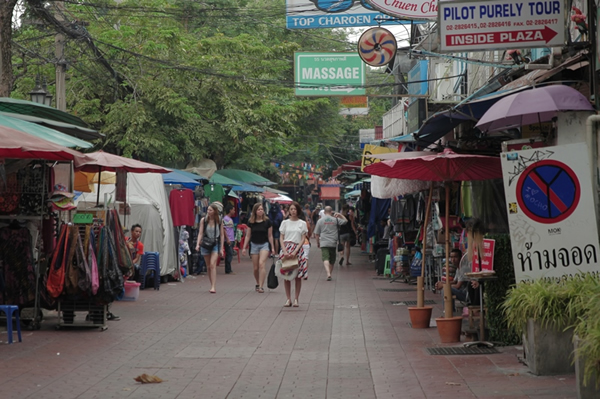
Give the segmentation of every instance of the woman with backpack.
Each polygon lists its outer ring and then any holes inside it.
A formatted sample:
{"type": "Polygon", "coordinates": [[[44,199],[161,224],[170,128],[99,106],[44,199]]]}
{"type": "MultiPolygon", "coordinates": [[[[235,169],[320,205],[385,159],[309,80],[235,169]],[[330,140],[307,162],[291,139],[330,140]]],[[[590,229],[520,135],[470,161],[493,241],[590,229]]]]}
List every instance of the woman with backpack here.
{"type": "Polygon", "coordinates": [[[200,250],[208,268],[208,274],[211,285],[209,293],[216,293],[216,287],[217,263],[220,253],[224,258],[224,231],[217,205],[213,203],[208,207],[206,216],[201,219],[200,224],[200,228],[196,247],[196,251],[200,250]]]}

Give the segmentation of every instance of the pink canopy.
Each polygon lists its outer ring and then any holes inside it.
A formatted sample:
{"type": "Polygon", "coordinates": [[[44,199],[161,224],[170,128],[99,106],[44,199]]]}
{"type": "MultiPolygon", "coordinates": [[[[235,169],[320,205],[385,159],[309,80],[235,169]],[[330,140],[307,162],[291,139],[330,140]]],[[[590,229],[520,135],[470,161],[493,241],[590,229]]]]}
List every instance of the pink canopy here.
{"type": "Polygon", "coordinates": [[[2,126],[0,126],[0,158],[35,159],[39,159],[55,161],[66,161],[79,160],[84,158],[83,154],[79,152],[48,141],[18,130],[2,126]]]}
{"type": "Polygon", "coordinates": [[[100,150],[100,151],[85,154],[85,159],[75,161],[75,169],[86,172],[111,171],[121,170],[133,173],[171,173],[172,171],[157,165],[152,164],[116,155],[106,152],[100,150]]]}

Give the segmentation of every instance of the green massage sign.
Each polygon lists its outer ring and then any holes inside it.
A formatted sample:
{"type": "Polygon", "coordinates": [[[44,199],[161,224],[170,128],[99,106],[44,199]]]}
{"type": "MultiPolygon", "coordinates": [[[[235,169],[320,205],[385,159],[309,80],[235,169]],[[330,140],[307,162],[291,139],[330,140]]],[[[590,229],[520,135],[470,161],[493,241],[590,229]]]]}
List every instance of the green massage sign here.
{"type": "Polygon", "coordinates": [[[365,82],[365,65],[357,53],[318,53],[296,52],[294,68],[295,74],[295,95],[300,96],[343,96],[366,95],[365,82]]]}

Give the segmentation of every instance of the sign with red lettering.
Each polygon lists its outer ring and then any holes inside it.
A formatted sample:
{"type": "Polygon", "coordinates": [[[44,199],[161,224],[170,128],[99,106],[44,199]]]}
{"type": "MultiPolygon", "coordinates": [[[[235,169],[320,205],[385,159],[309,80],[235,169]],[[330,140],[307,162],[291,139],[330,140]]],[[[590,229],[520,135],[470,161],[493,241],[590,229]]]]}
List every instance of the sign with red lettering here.
{"type": "Polygon", "coordinates": [[[385,14],[395,17],[401,18],[426,19],[433,19],[437,18],[438,12],[437,0],[364,0],[375,9],[380,11],[385,14]]]}
{"type": "Polygon", "coordinates": [[[441,45],[441,51],[453,52],[458,51],[478,51],[496,49],[507,49],[529,47],[546,47],[563,46],[565,42],[565,15],[564,2],[560,0],[494,0],[482,1],[454,0],[450,1],[446,0],[439,3],[438,19],[441,45]]]}
{"type": "Polygon", "coordinates": [[[491,239],[483,239],[483,251],[481,263],[481,271],[479,268],[479,257],[477,251],[473,251],[472,268],[472,272],[487,271],[493,271],[495,240],[491,239]]]}

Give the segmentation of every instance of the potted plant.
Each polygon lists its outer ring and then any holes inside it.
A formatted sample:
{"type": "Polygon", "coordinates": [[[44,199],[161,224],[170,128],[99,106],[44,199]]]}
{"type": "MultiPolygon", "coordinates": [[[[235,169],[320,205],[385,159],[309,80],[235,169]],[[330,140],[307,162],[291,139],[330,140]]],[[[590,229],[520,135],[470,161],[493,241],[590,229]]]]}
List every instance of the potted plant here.
{"type": "Polygon", "coordinates": [[[577,311],[579,307],[575,305],[579,299],[574,282],[570,287],[566,279],[558,282],[551,280],[542,279],[529,283],[522,283],[511,289],[503,305],[503,309],[509,326],[523,333],[523,344],[526,363],[534,375],[554,375],[574,372],[572,360],[573,344],[573,327],[578,319],[577,311]]]}

